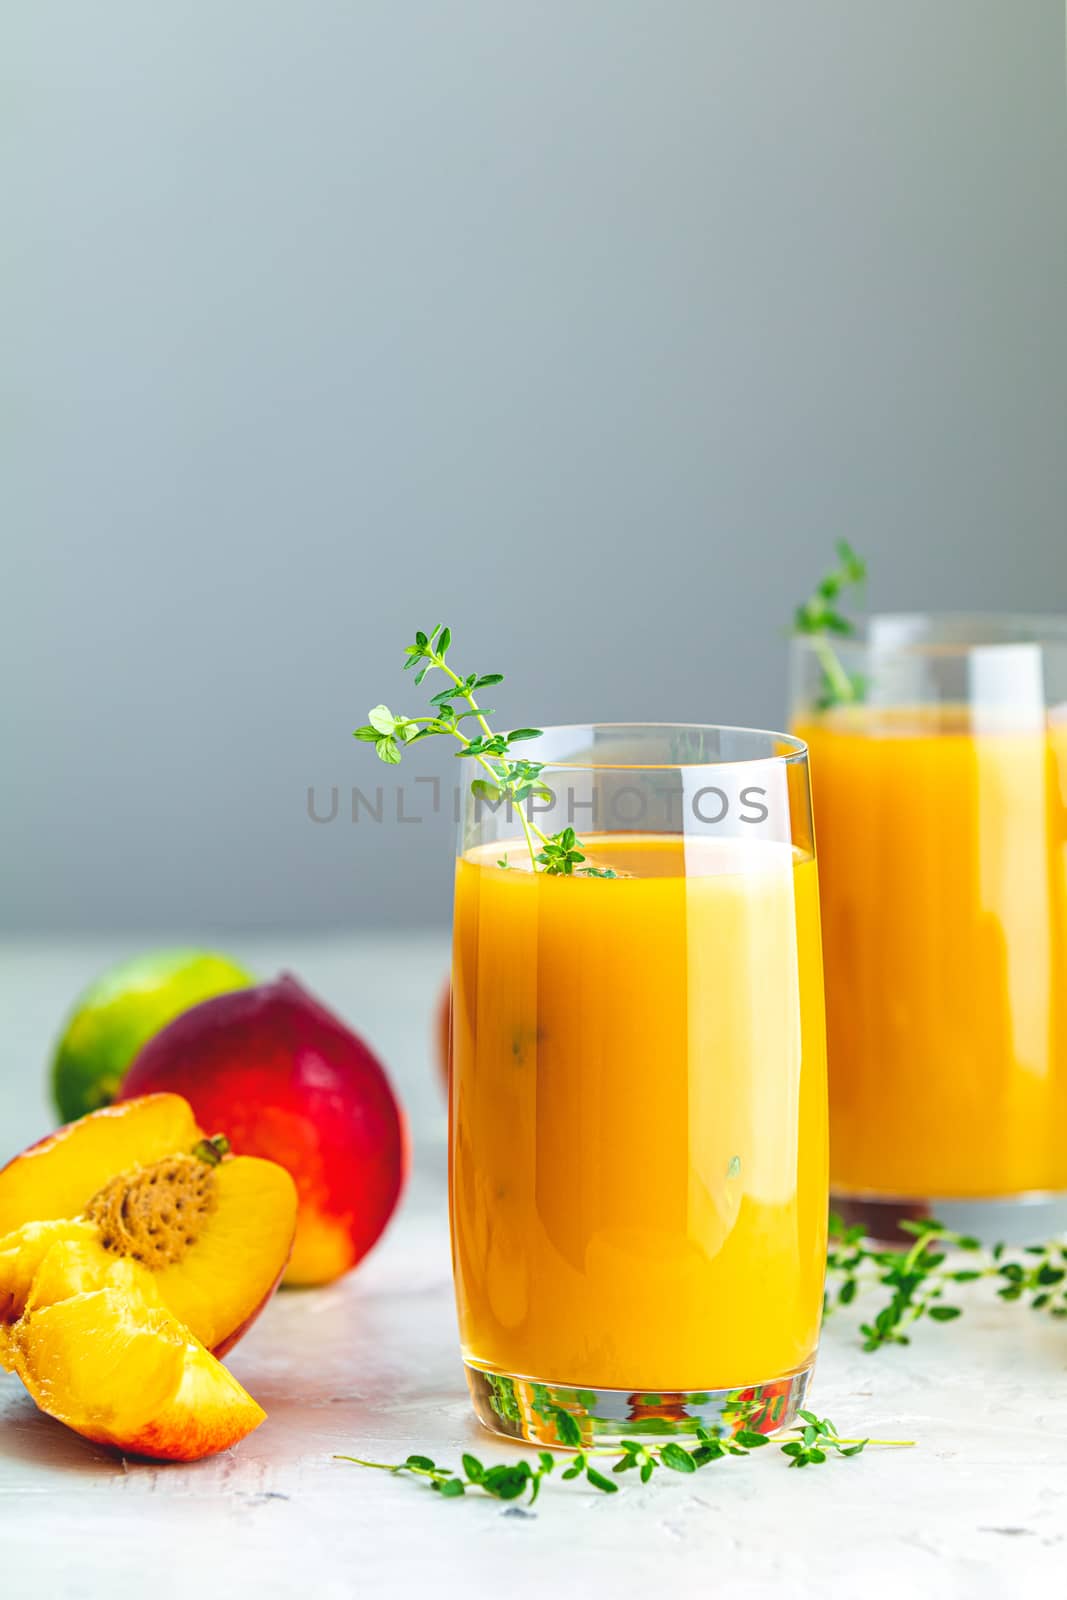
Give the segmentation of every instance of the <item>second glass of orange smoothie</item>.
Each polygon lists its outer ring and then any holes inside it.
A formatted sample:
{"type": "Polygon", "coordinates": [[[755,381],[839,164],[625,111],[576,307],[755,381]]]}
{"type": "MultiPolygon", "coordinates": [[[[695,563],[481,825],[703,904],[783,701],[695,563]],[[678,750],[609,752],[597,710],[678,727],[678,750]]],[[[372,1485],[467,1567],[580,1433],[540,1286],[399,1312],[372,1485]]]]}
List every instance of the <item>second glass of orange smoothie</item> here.
{"type": "Polygon", "coordinates": [[[831,1186],[836,1209],[877,1237],[896,1238],[899,1220],[935,1217],[960,1231],[1014,1238],[1067,1226],[1067,621],[1062,618],[874,616],[854,641],[795,641],[793,728],[810,746],[819,863],[826,976],[831,1129],[831,1186]],[[836,691],[851,682],[859,693],[849,702],[836,691]]]}

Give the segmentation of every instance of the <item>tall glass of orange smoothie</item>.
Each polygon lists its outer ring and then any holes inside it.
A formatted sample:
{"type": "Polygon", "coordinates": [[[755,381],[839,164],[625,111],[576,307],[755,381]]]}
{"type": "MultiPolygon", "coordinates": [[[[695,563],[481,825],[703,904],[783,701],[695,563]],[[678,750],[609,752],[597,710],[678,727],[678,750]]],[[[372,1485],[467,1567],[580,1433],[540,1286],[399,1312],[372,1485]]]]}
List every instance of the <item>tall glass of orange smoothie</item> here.
{"type": "Polygon", "coordinates": [[[1018,617],[875,616],[857,638],[834,643],[831,659],[824,638],[795,642],[793,727],[811,749],[826,969],[831,1129],[831,1184],[837,1209],[877,1237],[894,1238],[899,1220],[933,1216],[964,1232],[1013,1237],[1067,1226],[1067,620],[1018,617]],[[851,702],[835,692],[835,682],[859,689],[851,702]]]}
{"type": "Polygon", "coordinates": [[[546,834],[573,825],[586,857],[579,876],[553,876],[535,870],[520,817],[472,796],[464,818],[456,871],[450,1100],[450,1200],[455,1281],[463,1357],[477,1415],[497,1432],[550,1444],[561,1442],[560,1413],[569,1413],[586,1444],[686,1432],[738,1418],[766,1432],[788,1424],[803,1400],[818,1342],[825,1261],[827,1194],[825,1047],[818,899],[805,747],[786,735],[726,728],[616,725],[550,729],[522,750],[545,768],[534,819],[546,834]]]}

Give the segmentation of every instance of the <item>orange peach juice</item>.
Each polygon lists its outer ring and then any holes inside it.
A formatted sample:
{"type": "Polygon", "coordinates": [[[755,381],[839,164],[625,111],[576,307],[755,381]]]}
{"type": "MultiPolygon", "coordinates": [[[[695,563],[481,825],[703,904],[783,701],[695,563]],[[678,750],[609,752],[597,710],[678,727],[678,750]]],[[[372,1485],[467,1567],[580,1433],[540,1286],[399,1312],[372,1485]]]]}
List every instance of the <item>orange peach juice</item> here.
{"type": "Polygon", "coordinates": [[[818,842],[826,973],[831,1117],[831,1184],[838,1193],[887,1197],[977,1198],[1067,1188],[1067,728],[976,730],[963,708],[929,706],[915,710],[843,708],[812,718],[795,731],[809,744],[818,842]]]}
{"type": "Polygon", "coordinates": [[[562,878],[523,870],[518,849],[501,869],[499,845],[476,850],[458,861],[455,898],[451,1212],[461,1339],[466,1361],[484,1370],[594,1388],[682,1390],[743,1385],[785,1375],[808,1364],[817,1344],[825,1262],[827,1182],[824,1024],[816,864],[784,843],[623,834],[585,840],[591,859],[622,874],[613,880],[562,878]]]}

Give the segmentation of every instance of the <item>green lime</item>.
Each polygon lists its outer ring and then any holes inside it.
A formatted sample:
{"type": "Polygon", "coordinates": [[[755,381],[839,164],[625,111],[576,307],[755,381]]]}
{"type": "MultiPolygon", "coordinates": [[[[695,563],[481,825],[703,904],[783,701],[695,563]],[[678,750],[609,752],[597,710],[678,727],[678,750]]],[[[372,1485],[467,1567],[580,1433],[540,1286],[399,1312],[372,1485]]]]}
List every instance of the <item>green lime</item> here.
{"type": "Polygon", "coordinates": [[[205,950],[182,948],[152,951],[112,967],[88,987],[76,1001],[55,1050],[52,1065],[53,1098],[63,1120],[68,1122],[112,1102],[118,1094],[126,1072],[141,1047],[175,1017],[214,995],[250,986],[254,981],[249,973],[225,956],[205,950]]]}

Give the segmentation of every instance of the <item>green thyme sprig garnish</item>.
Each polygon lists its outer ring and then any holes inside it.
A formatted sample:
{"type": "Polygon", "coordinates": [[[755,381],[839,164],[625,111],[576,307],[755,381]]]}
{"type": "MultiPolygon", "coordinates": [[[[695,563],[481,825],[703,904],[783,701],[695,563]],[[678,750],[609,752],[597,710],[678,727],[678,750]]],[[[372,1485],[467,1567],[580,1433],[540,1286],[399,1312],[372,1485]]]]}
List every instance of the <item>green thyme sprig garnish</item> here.
{"type": "Polygon", "coordinates": [[[810,597],[795,610],[793,632],[810,638],[823,674],[823,690],[816,702],[817,709],[824,710],[836,705],[863,701],[869,683],[862,673],[848,673],[833,647],[831,639],[854,637],[855,625],[840,609],[840,598],[848,588],[862,585],[866,578],[866,565],[845,540],[839,540],[836,546],[838,565],[823,577],[810,597]]]}
{"type": "Polygon", "coordinates": [[[416,631],[415,642],[406,648],[404,670],[415,670],[415,685],[420,686],[431,671],[438,670],[450,681],[446,687],[430,697],[433,713],[412,717],[394,715],[385,704],[373,707],[366,724],[354,731],[357,739],[374,743],[378,758],[390,765],[398,764],[408,746],[428,737],[442,735],[458,741],[457,759],[475,760],[487,776],[472,780],[471,791],[479,799],[493,805],[505,803],[516,811],[524,832],[533,870],[552,875],[615,878],[615,871],[583,865],[587,857],[571,826],[549,836],[527,815],[530,798],[552,801],[554,795],[541,778],[545,764],[514,757],[513,745],[542,736],[542,729],[519,727],[507,733],[494,732],[487,719],[497,713],[479,704],[477,693],[505,681],[501,673],[459,675],[446,660],[453,638],[449,627],[439,625],[429,634],[416,631]]]}
{"type": "Polygon", "coordinates": [[[549,839],[544,839],[543,845],[536,858],[537,863],[541,864],[546,872],[561,875],[574,875],[587,877],[612,878],[618,876],[613,869],[579,865],[587,860],[573,828],[568,826],[549,839]]]}
{"type": "Polygon", "coordinates": [[[858,1296],[880,1288],[889,1292],[879,1310],[859,1326],[865,1352],[872,1352],[886,1346],[910,1344],[908,1329],[923,1318],[942,1323],[958,1319],[964,1308],[945,1298],[959,1287],[985,1280],[997,1283],[997,1297],[1006,1302],[1026,1301],[1033,1310],[1067,1318],[1067,1240],[1060,1238],[1044,1244],[1013,1248],[1000,1243],[986,1250],[977,1238],[950,1230],[937,1221],[902,1221],[899,1226],[915,1239],[908,1251],[873,1247],[865,1240],[862,1226],[846,1227],[839,1217],[831,1217],[826,1310],[851,1304],[858,1296]]]}
{"type": "MultiPolygon", "coordinates": [[[[397,1475],[407,1474],[424,1481],[445,1498],[458,1498],[471,1490],[505,1501],[527,1497],[530,1504],[537,1500],[543,1481],[561,1465],[560,1477],[566,1481],[581,1480],[593,1490],[614,1495],[620,1487],[614,1478],[634,1470],[645,1485],[661,1467],[688,1476],[717,1461],[742,1457],[775,1442],[791,1468],[823,1464],[834,1454],[844,1457],[858,1456],[869,1445],[907,1447],[912,1441],[841,1437],[829,1418],[820,1418],[808,1410],[799,1411],[800,1426],[773,1438],[746,1428],[731,1434],[715,1428],[697,1428],[694,1447],[688,1448],[674,1440],[656,1448],[628,1439],[616,1450],[581,1450],[562,1458],[542,1449],[533,1459],[524,1457],[510,1463],[488,1466],[471,1454],[462,1454],[460,1470],[440,1465],[426,1455],[411,1454],[403,1462],[391,1464],[340,1454],[335,1459],[397,1475]],[[594,1463],[611,1461],[610,1477],[594,1463]]],[[[575,1436],[562,1442],[578,1443],[578,1423],[566,1412],[573,1426],[575,1436]]]]}

